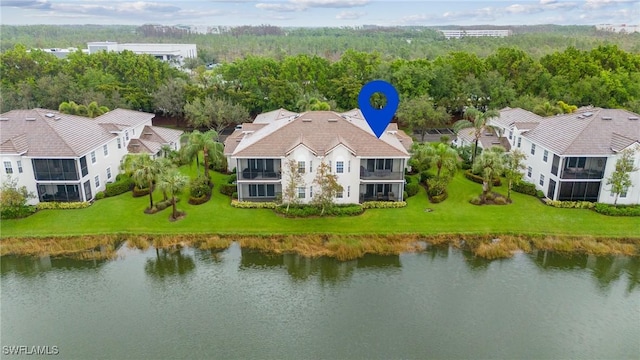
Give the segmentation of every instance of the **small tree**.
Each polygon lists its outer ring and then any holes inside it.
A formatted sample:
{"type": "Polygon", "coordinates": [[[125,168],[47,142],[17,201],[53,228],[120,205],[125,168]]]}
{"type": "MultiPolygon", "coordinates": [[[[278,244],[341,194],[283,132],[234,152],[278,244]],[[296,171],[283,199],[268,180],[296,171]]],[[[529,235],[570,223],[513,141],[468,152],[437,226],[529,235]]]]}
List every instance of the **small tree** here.
{"type": "Polygon", "coordinates": [[[457,169],[458,165],[458,155],[455,149],[452,148],[446,144],[442,143],[430,143],[427,149],[427,153],[430,158],[430,164],[437,169],[436,177],[439,181],[442,175],[448,178],[452,177],[457,169]]]}
{"type": "Polygon", "coordinates": [[[343,187],[337,182],[337,176],[330,173],[330,167],[325,163],[323,162],[318,166],[316,176],[313,182],[317,187],[317,190],[313,198],[312,203],[321,209],[321,215],[323,215],[326,208],[331,207],[333,204],[334,199],[338,193],[343,191],[343,187]]]}
{"type": "Polygon", "coordinates": [[[287,213],[291,204],[295,204],[299,203],[298,193],[297,189],[300,187],[304,187],[305,185],[304,179],[302,175],[298,170],[298,164],[296,160],[292,159],[286,163],[287,176],[286,179],[287,183],[283,193],[283,200],[287,205],[287,213]]]}
{"type": "Polygon", "coordinates": [[[508,182],[507,195],[507,199],[511,200],[510,199],[512,188],[514,183],[519,180],[522,176],[522,172],[525,168],[523,161],[526,157],[524,153],[517,148],[509,153],[505,154],[505,167],[504,174],[508,182]]]}
{"type": "Polygon", "coordinates": [[[617,202],[619,195],[626,191],[632,184],[630,173],[637,171],[640,168],[634,167],[634,160],[635,150],[631,149],[626,149],[622,151],[621,156],[616,162],[615,169],[614,171],[607,180],[606,184],[611,186],[611,192],[615,194],[614,205],[617,205],[617,202]]]}
{"type": "Polygon", "coordinates": [[[474,142],[471,160],[472,167],[474,165],[478,146],[479,139],[484,131],[495,131],[495,129],[488,124],[490,118],[501,116],[497,110],[489,110],[484,113],[477,109],[470,106],[464,113],[465,118],[454,123],[453,127],[455,132],[458,133],[462,130],[468,128],[473,128],[474,142]]]}
{"type": "Polygon", "coordinates": [[[171,168],[160,176],[158,183],[158,187],[161,191],[165,191],[170,194],[171,198],[172,206],[172,214],[171,219],[176,220],[179,216],[176,205],[176,194],[180,192],[184,189],[188,182],[188,177],[182,174],[175,168],[171,168]]]}
{"type": "Polygon", "coordinates": [[[493,178],[502,174],[504,167],[504,149],[498,146],[494,146],[483,152],[474,165],[474,171],[482,174],[483,180],[483,189],[481,197],[482,204],[486,202],[487,194],[491,192],[493,184],[493,178]]]}
{"type": "Polygon", "coordinates": [[[16,218],[26,216],[31,213],[27,204],[29,199],[35,198],[35,195],[31,192],[29,192],[25,186],[18,187],[18,178],[13,179],[9,174],[7,177],[2,183],[0,190],[0,210],[1,218],[16,218]]]}
{"type": "Polygon", "coordinates": [[[154,184],[162,170],[161,162],[154,160],[147,154],[127,154],[122,164],[125,173],[130,174],[135,184],[139,189],[148,188],[149,190],[149,205],[148,210],[153,209],[153,196],[154,184]]]}

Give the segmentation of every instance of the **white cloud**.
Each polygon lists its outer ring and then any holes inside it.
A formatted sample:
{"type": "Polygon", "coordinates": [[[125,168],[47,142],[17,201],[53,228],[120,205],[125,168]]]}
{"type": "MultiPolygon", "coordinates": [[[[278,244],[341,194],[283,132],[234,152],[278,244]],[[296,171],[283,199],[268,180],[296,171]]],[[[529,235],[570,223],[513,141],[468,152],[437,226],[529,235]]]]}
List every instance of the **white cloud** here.
{"type": "Polygon", "coordinates": [[[287,12],[304,11],[313,8],[347,8],[364,6],[370,3],[371,0],[290,0],[286,2],[269,2],[257,3],[255,6],[260,9],[278,12],[287,12]]]}
{"type": "Polygon", "coordinates": [[[255,7],[264,10],[280,12],[288,12],[301,11],[305,9],[299,5],[290,3],[259,3],[255,5],[255,7]]]}
{"type": "Polygon", "coordinates": [[[637,6],[640,2],[633,0],[587,0],[583,8],[590,9],[598,9],[608,7],[617,6],[623,4],[634,4],[637,6]]]}
{"type": "Polygon", "coordinates": [[[362,12],[343,11],[336,15],[336,19],[343,20],[353,20],[358,19],[366,15],[366,13],[362,12]]]}

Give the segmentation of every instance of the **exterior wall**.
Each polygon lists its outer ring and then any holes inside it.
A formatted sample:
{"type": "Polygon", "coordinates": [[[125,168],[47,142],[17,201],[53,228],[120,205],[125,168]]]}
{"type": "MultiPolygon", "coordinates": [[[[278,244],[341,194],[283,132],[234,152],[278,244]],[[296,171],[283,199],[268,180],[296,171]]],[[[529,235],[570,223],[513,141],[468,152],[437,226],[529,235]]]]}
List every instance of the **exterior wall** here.
{"type": "Polygon", "coordinates": [[[37,191],[31,159],[20,155],[1,155],[2,162],[0,171],[1,175],[1,180],[5,181],[9,175],[12,179],[18,179],[17,187],[25,186],[29,192],[33,193],[36,197],[35,199],[31,199],[27,202],[31,205],[34,205],[38,203],[37,195],[37,191]],[[8,174],[5,169],[4,162],[6,161],[11,162],[12,174],[8,174]],[[21,161],[23,172],[20,174],[18,167],[17,161],[21,161]]]}
{"type": "MultiPolygon", "coordinates": [[[[525,169],[523,173],[523,179],[536,185],[536,189],[542,190],[546,196],[550,179],[556,180],[556,184],[559,184],[560,169],[558,172],[558,176],[551,174],[551,170],[553,158],[553,153],[550,151],[537,144],[535,147],[535,154],[531,154],[532,142],[525,137],[522,137],[518,133],[518,137],[521,137],[521,143],[519,150],[523,152],[526,156],[526,158],[523,162],[525,165],[525,169]],[[543,158],[545,149],[548,151],[548,156],[545,162],[543,158]],[[528,176],[528,167],[532,167],[531,176],[528,176]],[[541,186],[540,181],[540,174],[544,177],[541,186]]],[[[516,143],[516,150],[517,148],[517,140],[514,132],[514,140],[516,143]]],[[[555,192],[557,193],[557,188],[555,192]]]]}
{"type": "Polygon", "coordinates": [[[339,204],[354,203],[359,203],[359,197],[360,159],[354,157],[348,149],[343,146],[338,146],[324,158],[324,162],[331,165],[331,173],[337,176],[337,181],[343,188],[343,197],[334,199],[335,203],[339,204]],[[337,167],[338,162],[343,162],[343,173],[337,173],[337,167]]]}
{"type": "MultiPolygon", "coordinates": [[[[598,201],[600,202],[613,204],[615,200],[615,195],[611,193],[611,186],[606,184],[606,179],[608,179],[615,170],[616,161],[622,156],[619,153],[608,158],[603,181],[598,201]]],[[[618,197],[617,204],[640,204],[640,170],[630,173],[632,185],[627,191],[626,197],[618,197]]],[[[635,148],[634,167],[636,168],[640,168],[640,145],[636,144],[633,148],[635,148]]]]}

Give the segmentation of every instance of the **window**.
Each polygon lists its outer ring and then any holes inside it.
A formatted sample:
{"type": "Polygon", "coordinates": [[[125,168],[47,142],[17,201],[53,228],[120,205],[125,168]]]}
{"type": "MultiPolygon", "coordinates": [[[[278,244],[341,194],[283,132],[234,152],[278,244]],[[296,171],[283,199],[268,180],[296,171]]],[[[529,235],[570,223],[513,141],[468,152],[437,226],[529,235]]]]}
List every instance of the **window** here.
{"type": "Polygon", "coordinates": [[[120,149],[121,149],[122,143],[121,145],[121,140],[118,136],[117,141],[117,148],[120,149]]]}
{"type": "Polygon", "coordinates": [[[23,170],[22,163],[19,159],[17,162],[18,171],[19,173],[23,173],[23,170]]]}
{"type": "Polygon", "coordinates": [[[336,172],[339,173],[343,173],[344,171],[344,162],[342,161],[337,161],[336,164],[336,172]]]}
{"type": "MultiPolygon", "coordinates": [[[[34,175],[36,180],[78,180],[79,178],[77,170],[77,161],[74,159],[32,159],[32,164],[34,175]]],[[[85,160],[84,165],[85,169],[82,171],[86,170],[86,159],[82,158],[81,160],[85,160]]]]}
{"type": "Polygon", "coordinates": [[[546,162],[548,161],[548,151],[546,150],[544,150],[543,155],[543,161],[546,162]]]}
{"type": "Polygon", "coordinates": [[[518,137],[517,142],[517,147],[520,148],[521,146],[521,137],[518,137]]]}
{"type": "Polygon", "coordinates": [[[343,198],[343,191],[341,191],[339,192],[336,193],[336,198],[343,198]]]}
{"type": "Polygon", "coordinates": [[[310,198],[313,197],[313,186],[310,186],[310,194],[309,192],[310,198]]]}
{"type": "Polygon", "coordinates": [[[309,172],[311,173],[313,170],[313,163],[314,162],[310,161],[309,166],[309,172]]]}
{"type": "Polygon", "coordinates": [[[622,198],[625,198],[627,195],[628,187],[625,187],[620,194],[621,199],[622,198]]]}
{"type": "Polygon", "coordinates": [[[88,201],[92,199],[92,195],[91,191],[90,180],[87,180],[87,181],[83,183],[83,186],[85,194],[85,201],[88,201]]]}
{"type": "Polygon", "coordinates": [[[90,155],[91,155],[91,163],[94,164],[96,163],[96,155],[95,151],[92,151],[90,155]]]}
{"type": "Polygon", "coordinates": [[[132,135],[135,135],[135,129],[136,128],[132,129],[132,135]]]}
{"type": "Polygon", "coordinates": [[[542,186],[544,186],[544,182],[545,178],[543,174],[540,174],[539,183],[542,186]]]}
{"type": "Polygon", "coordinates": [[[347,172],[349,172],[350,174],[351,168],[351,161],[348,161],[348,168],[347,172]]]}
{"type": "Polygon", "coordinates": [[[298,187],[298,198],[305,198],[305,189],[306,191],[305,187],[298,187]]]}
{"type": "Polygon", "coordinates": [[[531,144],[531,154],[534,155],[535,155],[536,144],[535,146],[535,144],[531,144]]]}
{"type": "Polygon", "coordinates": [[[86,156],[83,156],[80,160],[81,171],[82,177],[86,176],[88,173],[88,169],[87,165],[86,156]]]}
{"type": "Polygon", "coordinates": [[[99,175],[96,175],[94,179],[95,181],[95,186],[97,189],[100,185],[100,179],[99,175]]]}
{"type": "Polygon", "coordinates": [[[111,179],[112,175],[111,171],[111,167],[108,167],[106,170],[107,179],[109,179],[107,180],[111,179]]]}
{"type": "Polygon", "coordinates": [[[350,197],[350,188],[352,187],[348,186],[347,189],[347,197],[350,197]]]}
{"type": "Polygon", "coordinates": [[[298,161],[298,173],[303,173],[301,174],[305,173],[305,162],[303,161],[298,161]]]}
{"type": "Polygon", "coordinates": [[[10,161],[4,161],[4,165],[6,173],[8,174],[12,174],[13,172],[12,165],[10,161]]]}
{"type": "Polygon", "coordinates": [[[103,152],[105,157],[108,156],[109,152],[108,154],[108,147],[105,143],[105,145],[103,145],[103,152]]]}
{"type": "Polygon", "coordinates": [[[332,163],[331,159],[329,162],[329,171],[330,173],[333,172],[332,163]]]}
{"type": "Polygon", "coordinates": [[[510,130],[509,135],[509,139],[511,140],[513,136],[513,130],[510,130]]]}
{"type": "Polygon", "coordinates": [[[271,184],[253,184],[249,185],[249,196],[252,197],[274,197],[275,195],[275,185],[271,184]]]}
{"type": "Polygon", "coordinates": [[[532,176],[532,167],[528,166],[530,167],[527,167],[527,177],[531,178],[532,176]]]}
{"type": "Polygon", "coordinates": [[[129,136],[128,131],[125,131],[125,139],[128,140],[129,140],[129,136]]]}

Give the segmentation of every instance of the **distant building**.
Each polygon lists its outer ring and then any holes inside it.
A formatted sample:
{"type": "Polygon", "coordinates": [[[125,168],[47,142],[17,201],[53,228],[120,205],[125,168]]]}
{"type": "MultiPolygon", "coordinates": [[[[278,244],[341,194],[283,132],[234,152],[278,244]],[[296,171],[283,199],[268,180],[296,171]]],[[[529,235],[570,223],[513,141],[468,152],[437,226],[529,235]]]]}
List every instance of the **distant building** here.
{"type": "Polygon", "coordinates": [[[490,29],[488,30],[439,30],[447,39],[467,37],[504,37],[512,35],[512,30],[502,30],[490,29]]]}
{"type": "Polygon", "coordinates": [[[640,32],[640,25],[631,25],[623,24],[619,25],[605,24],[598,24],[600,25],[596,25],[596,29],[601,31],[605,31],[619,33],[633,33],[640,32]]]}
{"type": "Polygon", "coordinates": [[[91,42],[87,43],[89,53],[91,54],[102,51],[114,51],[118,52],[128,50],[138,54],[146,54],[151,55],[163,61],[172,61],[180,63],[185,59],[197,57],[197,49],[196,44],[175,44],[153,43],[128,43],[120,44],[116,42],[107,42],[91,42]]]}

